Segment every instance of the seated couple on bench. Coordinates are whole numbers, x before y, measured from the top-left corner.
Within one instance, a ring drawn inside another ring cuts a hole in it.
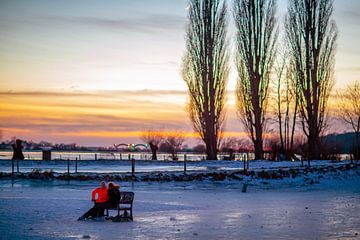
[[[120,192],[120,186],[117,185],[111,182],[107,185],[105,181],[100,182],[100,186],[92,191],[92,200],[95,203],[93,207],[77,220],[82,220],[95,218],[104,216],[104,212],[106,209],[106,216],[109,217],[108,211],[109,209],[118,211],[118,217],[124,217],[128,218],[133,219],[132,214],[132,208],[134,193],[130,192]],[[128,207],[121,207],[120,204],[124,204],[131,205]],[[124,215],[120,216],[120,210],[124,211]],[[130,216],[128,217],[127,211],[130,211]]]

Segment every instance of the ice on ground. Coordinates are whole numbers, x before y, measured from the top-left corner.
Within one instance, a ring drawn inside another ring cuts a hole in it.
[[[194,182],[178,183],[174,182],[158,183],[144,183],[140,182],[122,183],[122,190],[135,191],[134,222],[76,221],[79,216],[91,207],[90,191],[98,182],[58,181],[0,180],[0,231],[3,239],[160,239],[358,239],[360,232],[360,178],[355,176],[351,178],[331,179],[317,184],[293,187],[280,187],[272,182],[267,185],[257,184],[250,185],[247,193],[241,193],[242,184],[234,182],[215,183],[209,182]]]

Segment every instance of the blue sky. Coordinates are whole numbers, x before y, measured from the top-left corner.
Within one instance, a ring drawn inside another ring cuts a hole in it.
[[[0,76],[2,83],[1,90],[32,89],[74,88],[91,89],[185,89],[185,85],[180,77],[179,71],[181,60],[184,50],[184,39],[187,8],[187,0],[126,0],[110,1],[80,0],[76,1],[64,0],[53,1],[37,0],[0,0],[0,7]],[[360,72],[360,47],[357,43],[360,36],[360,0],[335,0],[335,9],[334,16],[340,32],[338,44],[336,75],[338,85],[357,79]],[[278,9],[280,22],[286,9],[286,0],[279,0]],[[235,86],[235,74],[232,74],[229,84],[230,89]],[[231,23],[229,33],[233,33],[233,27]],[[230,7],[232,1],[228,1]]]

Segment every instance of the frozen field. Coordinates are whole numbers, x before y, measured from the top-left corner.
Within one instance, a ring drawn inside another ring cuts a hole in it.
[[[102,221],[75,221],[79,216],[91,206],[89,199],[91,189],[97,186],[97,182],[60,181],[0,180],[0,227],[1,239],[81,239],[85,238],[96,239],[359,239],[360,231],[360,180],[358,176],[346,179],[328,179],[321,183],[309,186],[300,184],[291,186],[271,183],[266,185],[256,184],[250,186],[247,193],[241,193],[242,185],[238,182],[214,183],[210,182],[164,183],[123,183],[121,189],[135,192],[134,221],[118,223]]]
[[[89,160],[78,161],[78,172],[81,173],[91,172],[100,173],[109,173],[113,172],[120,173],[131,172],[131,161],[109,160],[103,160],[99,161]],[[203,171],[226,170],[231,170],[242,169],[245,164],[241,161],[192,161],[187,163],[187,171]],[[44,161],[36,160],[24,160],[19,162],[19,168],[20,172],[30,172],[34,169],[51,170],[59,173],[63,173],[67,171],[67,161],[61,160]],[[150,161],[136,160],[135,165],[136,172],[168,171],[183,171],[184,167],[184,163],[181,161]],[[250,169],[266,169],[284,167],[301,167],[301,161],[292,162],[288,161],[279,162],[265,161],[250,161],[249,164]],[[326,165],[330,164],[334,166],[347,163],[350,161],[342,161],[338,163],[334,163],[330,161],[320,160],[310,162],[312,166]],[[0,160],[0,171],[7,172],[11,171],[11,160]],[[70,161],[70,172],[75,172],[75,161]],[[305,166],[308,163],[304,162]],[[15,172],[16,170],[16,163],[15,165]]]

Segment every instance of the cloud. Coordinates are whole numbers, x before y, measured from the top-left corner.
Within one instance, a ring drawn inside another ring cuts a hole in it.
[[[98,17],[86,16],[54,16],[50,15],[33,18],[36,21],[42,22],[44,21],[48,24],[71,24],[73,27],[75,23],[81,27],[87,26],[96,28],[107,29],[124,32],[130,31],[132,32],[136,32],[154,34],[158,33],[159,31],[180,30],[182,29],[186,21],[184,17],[175,15],[165,14],[150,14],[148,15],[135,17],[122,18],[114,19]]]
[[[355,72],[359,72],[360,71],[360,67],[359,66],[356,66],[352,67],[345,67],[335,69],[338,71]]]
[[[169,129],[183,129],[191,130],[184,107],[186,92],[175,90],[141,90],[139,91],[91,91],[87,92],[75,91],[55,91],[51,92],[41,91],[4,91],[0,92],[0,127],[6,128],[6,135],[16,135],[25,138],[31,138],[34,136],[45,137],[51,135],[51,140],[56,136],[64,136],[69,135],[73,136],[84,132],[88,134],[94,133],[94,137],[102,133],[140,131],[148,129],[160,128]],[[118,134],[115,136],[123,136]]]
[[[145,89],[133,91],[110,90],[92,91],[22,91],[0,91],[0,127],[6,128],[5,132],[8,137],[14,135],[27,139],[45,139],[53,141],[61,137],[61,141],[78,141],[84,144],[90,143],[88,138],[94,137],[98,138],[103,134],[103,139],[109,138],[126,138],[128,132],[139,132],[150,129],[162,129],[166,130],[181,129],[192,133],[192,128],[185,109],[187,94],[186,90],[155,90]],[[239,131],[239,123],[235,116],[233,109],[229,107],[227,131]]]
[[[153,96],[176,95],[181,96],[187,93],[185,90],[162,90],[144,89],[142,90],[107,90],[85,91],[68,91],[66,90],[60,91],[15,91],[11,90],[7,91],[0,91],[0,96],[12,96],[35,97],[55,97],[53,96],[74,97],[84,96],[93,97],[117,97],[117,98],[126,96],[130,97],[131,96],[137,96],[135,97],[144,96]]]

